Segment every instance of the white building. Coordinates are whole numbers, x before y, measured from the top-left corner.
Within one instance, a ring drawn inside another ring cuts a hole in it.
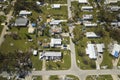
[[[93,9],[93,7],[91,6],[82,6],[81,9],[83,11],[92,11]]]
[[[86,32],[86,34],[85,34],[87,38],[97,38],[100,37],[93,32]]]
[[[104,50],[103,49],[105,48],[104,44],[87,44],[86,53],[89,57],[91,59],[97,59],[99,53],[103,53]]]
[[[111,55],[112,55],[117,58],[119,57],[120,51],[120,45],[118,44],[114,44],[112,50],[111,51]]]
[[[24,10],[21,10],[19,13],[20,17],[21,16],[31,15],[32,13],[32,12]]]
[[[55,9],[59,9],[61,7],[60,4],[53,4],[52,3],[51,8]]]
[[[120,1],[120,0],[104,0],[106,1],[103,3],[107,4],[116,3],[119,1]]]
[[[84,15],[82,16],[83,20],[89,20],[93,19],[93,15],[89,14],[90,15]]]
[[[36,50],[35,51],[34,49],[33,54],[35,57],[38,53],[38,51]]]
[[[88,2],[88,0],[79,0],[77,1],[81,4],[87,4]]]
[[[44,60],[42,59],[49,60],[61,60],[62,58],[62,53],[60,52],[41,52],[39,55],[39,59],[41,59]]]
[[[82,24],[86,27],[96,27],[98,25],[96,23],[86,22],[85,22]]]
[[[59,39],[54,38],[51,38],[50,46],[53,47],[60,47],[62,43],[62,41],[59,37]]]

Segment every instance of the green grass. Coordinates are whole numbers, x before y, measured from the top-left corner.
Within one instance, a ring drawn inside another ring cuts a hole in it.
[[[97,76],[93,75],[91,76],[89,76],[85,79],[88,80],[96,80],[94,79],[99,80],[113,80],[111,75],[101,75]]]
[[[35,70],[41,70],[42,68],[42,62],[43,61],[39,60],[39,55],[35,56],[32,56],[31,59],[33,66],[34,69],[35,67]]]
[[[15,40],[10,36],[6,36],[5,40],[2,44],[0,48],[0,51],[4,53],[15,52],[13,51],[19,50],[23,50],[21,51],[25,52],[29,50],[29,48],[32,48],[30,47],[35,48],[36,46],[36,42],[34,38],[33,37],[33,42],[28,42],[28,40],[26,36],[27,32],[27,28],[22,28],[19,30],[16,28],[14,28],[10,30],[12,33],[16,33],[16,31],[21,39]],[[10,45],[12,42],[13,46]]]
[[[64,70],[69,69],[71,65],[70,52],[68,51],[63,51],[63,59],[61,61],[53,62],[55,61],[50,61],[46,62],[46,69],[49,70]]]
[[[48,80],[59,80],[58,76],[57,75],[53,75],[49,77],[51,78]]]
[[[42,80],[42,77],[40,76],[33,76],[34,80]]]
[[[70,44],[70,38],[68,37],[64,37],[62,43],[65,44]]]
[[[68,75],[65,77],[68,77],[72,79],[73,80],[79,80],[79,78],[73,75]]]

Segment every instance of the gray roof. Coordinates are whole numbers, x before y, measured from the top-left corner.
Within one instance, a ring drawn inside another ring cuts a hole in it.
[[[62,55],[61,52],[43,52],[42,54],[45,56],[61,56]]]
[[[28,22],[28,19],[26,18],[19,17],[21,18],[17,18],[15,22],[15,26],[26,26]]]

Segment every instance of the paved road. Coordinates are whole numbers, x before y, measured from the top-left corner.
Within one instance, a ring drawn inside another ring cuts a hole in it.
[[[8,27],[6,26],[8,25],[4,25],[4,27],[0,36],[0,47],[2,43],[3,43],[5,34],[8,33],[6,31]],[[14,9],[10,10],[9,14],[6,15],[7,18],[6,21],[7,22],[9,23],[10,20],[13,12],[13,10]],[[13,7],[14,5],[16,1],[16,0],[13,1]]]
[[[71,6],[71,0],[67,0],[68,8],[68,18],[69,20],[72,16],[70,8]]]

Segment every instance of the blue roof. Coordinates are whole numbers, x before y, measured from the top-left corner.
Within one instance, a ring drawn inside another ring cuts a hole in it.
[[[120,52],[116,51],[115,50],[114,57],[119,57],[119,53]]]
[[[35,27],[37,25],[34,23],[32,23],[32,27]]]

